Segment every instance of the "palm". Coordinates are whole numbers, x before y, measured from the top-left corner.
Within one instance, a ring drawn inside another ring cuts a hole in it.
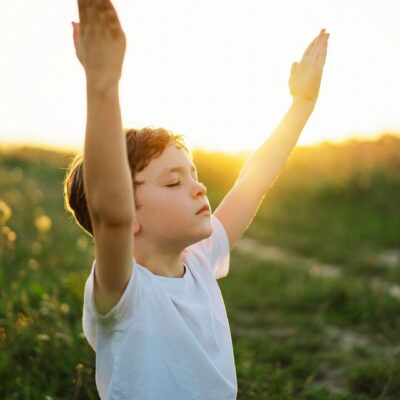
[[[101,84],[108,82],[116,82],[120,79],[123,61],[126,49],[126,39],[116,12],[110,0],[98,0],[95,4],[85,0],[78,0],[80,20],[80,23],[74,23],[74,32],[73,37],[77,57],[84,68],[88,77],[91,80]]]
[[[299,97],[314,102],[317,100],[324,66],[327,52],[327,42],[329,35],[322,30],[318,36],[311,43],[306,50],[299,64],[295,62],[292,66],[289,82],[289,86],[292,97]]]

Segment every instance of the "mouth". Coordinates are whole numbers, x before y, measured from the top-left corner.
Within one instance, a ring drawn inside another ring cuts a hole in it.
[[[208,214],[210,213],[210,209],[209,205],[205,205],[199,209],[196,214],[197,215],[201,213],[204,214],[208,213]]]

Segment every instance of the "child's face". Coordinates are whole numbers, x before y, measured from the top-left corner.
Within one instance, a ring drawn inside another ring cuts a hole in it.
[[[197,181],[197,173],[193,164],[185,150],[174,144],[169,144],[160,157],[153,159],[145,169],[136,174],[135,179],[145,182],[137,187],[135,195],[136,209],[136,220],[140,225],[139,236],[145,240],[149,240],[160,247],[166,246],[179,250],[210,236],[212,232],[211,219],[211,209],[209,214],[204,213],[196,215],[197,211],[205,204],[209,204],[206,194],[206,187],[201,183]],[[165,172],[166,169],[183,166],[184,171]]]

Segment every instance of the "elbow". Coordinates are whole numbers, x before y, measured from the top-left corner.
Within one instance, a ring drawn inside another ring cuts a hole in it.
[[[111,226],[120,226],[132,224],[135,219],[135,206],[133,196],[131,198],[117,194],[116,195],[102,196],[101,199],[93,199],[88,205],[89,211],[91,215],[91,219],[96,222],[101,222]]]
[[[134,217],[134,213],[126,213],[126,214],[119,212],[115,212],[115,213],[107,211],[98,211],[91,210],[90,212],[92,221],[96,224],[102,224],[111,227],[124,226],[128,226],[133,224],[135,219]]]

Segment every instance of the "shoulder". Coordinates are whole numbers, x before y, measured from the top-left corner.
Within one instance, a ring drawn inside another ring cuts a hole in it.
[[[127,284],[119,300],[111,310],[105,314],[99,313],[94,300],[94,278],[96,267],[96,259],[93,260],[91,271],[85,282],[84,293],[84,312],[92,319],[104,325],[114,325],[122,328],[125,324],[133,315],[134,309],[139,301],[139,296],[144,297],[152,285],[151,276],[147,273],[148,271],[137,263],[134,257],[132,257],[132,272]]]
[[[212,234],[208,237],[188,247],[184,250],[184,254],[188,257],[193,257],[202,264],[206,264],[209,270],[210,268],[217,279],[227,275],[229,268],[229,257],[230,253],[229,246],[229,240],[225,230],[221,222],[216,216],[211,214]]]

